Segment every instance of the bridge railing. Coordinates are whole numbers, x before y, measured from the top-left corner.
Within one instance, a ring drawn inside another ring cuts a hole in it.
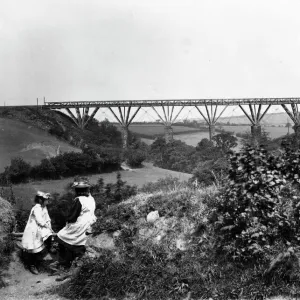
[[[50,108],[83,107],[128,107],[138,107],[167,106],[192,106],[215,105],[238,105],[257,104],[266,105],[273,104],[271,105],[294,104],[300,104],[300,98],[292,97],[294,98],[238,98],[228,99],[224,98],[210,99],[177,99],[155,100],[117,100],[89,101],[84,101],[52,102],[45,102],[45,106]]]

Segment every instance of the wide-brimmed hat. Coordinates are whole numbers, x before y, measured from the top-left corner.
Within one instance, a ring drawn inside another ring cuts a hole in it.
[[[46,199],[49,199],[51,195],[50,193],[45,193],[41,191],[37,191],[36,196]]]
[[[90,187],[90,185],[88,181],[86,180],[81,180],[79,181],[75,181],[72,186],[72,187],[77,189],[78,188],[86,188]]]

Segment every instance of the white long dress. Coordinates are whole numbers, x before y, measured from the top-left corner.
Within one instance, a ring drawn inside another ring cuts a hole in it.
[[[44,241],[52,235],[51,220],[49,216],[48,211],[46,207],[42,207],[40,204],[36,204],[31,210],[29,218],[23,234],[22,241],[22,245],[25,250],[31,253],[37,253],[41,251],[45,248]]]
[[[56,235],[63,241],[71,245],[78,246],[86,244],[87,237],[86,233],[89,229],[91,225],[95,223],[96,219],[94,212],[96,207],[94,198],[90,194],[88,197],[84,196],[80,196],[75,199],[78,199],[81,205],[81,210],[79,215],[77,219],[74,223],[69,223],[62,229]]]

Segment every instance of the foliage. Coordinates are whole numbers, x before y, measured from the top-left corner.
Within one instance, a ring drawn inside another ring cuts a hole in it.
[[[285,178],[290,177],[296,178],[293,172],[297,169],[291,169],[291,165],[289,161],[280,156],[275,157],[262,148],[255,148],[247,147],[240,153],[232,154],[230,161],[229,177],[230,181],[229,186],[225,188],[216,209],[214,218],[217,219],[215,226],[216,231],[219,236],[219,248],[229,254],[232,258],[240,260],[252,260],[267,259],[271,248],[277,240],[287,244],[297,243],[299,238],[298,236],[297,217],[300,198],[298,191],[287,187]],[[286,188],[290,197],[283,197],[286,192]],[[285,155],[289,156],[288,152]]]
[[[64,153],[49,159],[43,159],[39,165],[32,166],[21,158],[13,158],[10,166],[6,168],[4,172],[0,174],[0,180],[1,184],[6,185],[13,182],[14,184],[27,181],[30,179],[58,179],[62,177],[67,177],[71,176],[97,173],[105,171],[109,168],[112,170],[118,169],[120,164],[120,159],[111,155],[108,158],[104,152],[101,153],[102,157],[91,151],[87,151],[83,153],[69,152]]]
[[[196,149],[198,151],[202,151],[207,149],[211,149],[213,146],[214,148],[214,146],[213,142],[206,138],[204,138],[197,144]]]
[[[14,249],[14,241],[11,235],[8,235],[1,239],[0,248],[0,269],[1,271],[7,268],[11,259],[11,255]],[[3,282],[2,275],[0,271],[0,289],[5,286],[5,282]]]
[[[14,249],[14,244],[12,238],[10,234],[13,230],[15,224],[15,220],[11,204],[0,196],[0,288],[4,286],[4,283],[2,279],[2,271],[8,267],[13,249]]]
[[[226,180],[228,171],[229,168],[227,159],[223,157],[224,158],[219,158],[215,160],[208,160],[201,162],[199,162],[197,166],[193,171],[193,176],[190,181],[193,182],[197,181],[197,185],[202,186],[200,187],[216,184],[219,186],[223,184]]]
[[[222,149],[220,150],[224,153],[226,153],[229,151],[233,148],[237,146],[237,139],[232,133],[228,132],[221,132],[213,137],[212,139],[214,143],[215,143],[217,148]]]
[[[65,114],[56,111],[52,111],[46,108],[41,109],[29,108],[8,108],[10,109],[1,110],[0,115],[5,118],[13,118],[34,127],[46,131],[62,140],[64,140],[73,145],[84,150],[86,147],[91,148],[101,157],[102,162],[101,166],[99,165],[101,172],[108,170],[116,170],[116,167],[119,167],[121,158],[121,149],[122,141],[121,134],[116,127],[107,120],[99,122],[95,119],[90,120],[84,130],[76,126],[72,119]],[[52,178],[54,172],[48,172],[47,177]],[[20,180],[16,178],[16,182],[20,182]]]
[[[134,167],[134,168],[143,166],[142,165],[142,162],[145,161],[146,157],[146,153],[143,151],[139,149],[134,149],[130,148],[124,151],[124,158],[127,163],[130,167]]]
[[[203,200],[210,204],[214,193],[205,191],[190,191],[183,189],[174,192],[158,193],[151,195],[140,194],[118,205],[114,205],[109,208],[110,213],[103,217],[102,224],[110,224],[111,231],[118,230],[119,234],[115,241],[117,247],[112,251],[102,250],[98,258],[85,260],[80,272],[59,290],[60,294],[69,298],[99,299],[103,298],[126,299],[218,299],[261,299],[280,294],[294,296],[299,284],[295,282],[287,282],[279,278],[274,281],[270,282],[263,276],[268,264],[241,264],[230,260],[216,251],[216,242],[212,224],[205,222],[205,216],[211,208],[203,206]],[[164,246],[173,234],[176,238],[187,229],[175,223],[162,223],[176,219],[182,225],[187,219],[194,224],[198,224],[195,231],[192,227],[188,233],[189,247],[185,250]],[[167,236],[160,239],[143,238],[140,229],[158,231],[161,224],[169,224]],[[145,223],[142,219],[153,209],[159,210],[161,216],[160,220],[153,225]],[[273,248],[274,253],[280,250],[277,246]]]
[[[144,193],[153,193],[159,191],[167,192],[185,187],[189,185],[185,182],[180,182],[179,178],[170,175],[166,177],[158,179],[156,182],[149,182],[143,185],[139,190],[139,192]]]
[[[265,147],[267,147],[272,141],[272,139],[270,137],[270,133],[268,132],[263,128],[261,129],[261,133],[256,136],[256,141],[255,141],[251,132],[239,133],[236,134],[237,136],[242,138],[242,143],[244,147],[246,147],[250,145],[254,146],[255,142],[256,143]]]
[[[31,170],[31,176],[34,178],[53,179],[57,178],[57,170],[53,164],[50,159],[43,159],[39,165],[37,166],[33,166]],[[65,166],[63,163],[62,166]]]
[[[1,180],[3,180],[3,184],[12,183],[26,182],[28,179],[30,174],[31,166],[30,164],[26,162],[20,157],[16,157],[11,159],[11,163],[9,167],[6,167],[5,170],[1,175]]]
[[[197,144],[196,149],[197,152],[202,162],[211,160],[215,161],[224,156],[224,155],[221,148],[217,147],[215,147],[213,142],[208,140],[209,139],[204,138]]]
[[[103,146],[108,147],[114,146],[121,147],[122,143],[122,138],[121,133],[117,128],[116,126],[111,123],[106,119],[100,122],[95,119],[89,121],[87,125],[86,130],[90,131],[93,135],[94,136],[94,140],[89,140],[85,142],[88,144],[95,144],[99,146]]]
[[[92,192],[96,201],[96,205],[97,209],[105,209],[109,206],[120,202],[125,200],[134,195],[136,195],[137,191],[137,188],[134,184],[133,186],[126,184],[126,181],[123,181],[120,173],[117,173],[117,179],[115,184],[109,183],[105,185],[102,178],[99,178],[97,184],[93,185],[91,189]]]
[[[150,152],[149,154],[153,161],[156,166],[167,169],[184,172],[191,173],[194,167],[199,159],[199,155],[194,147],[186,145],[185,143],[178,140],[175,140],[167,144],[163,138],[157,138],[152,144],[150,148]]]

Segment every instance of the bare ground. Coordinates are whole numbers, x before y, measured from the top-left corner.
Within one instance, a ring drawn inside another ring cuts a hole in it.
[[[4,276],[5,280],[8,285],[0,290],[0,299],[3,300],[65,300],[66,298],[53,294],[46,293],[49,289],[56,286],[61,283],[54,281],[58,276],[49,276],[47,273],[43,272],[37,275],[30,273],[23,265],[18,256],[16,252],[13,254],[13,258],[8,270],[4,272]]]

